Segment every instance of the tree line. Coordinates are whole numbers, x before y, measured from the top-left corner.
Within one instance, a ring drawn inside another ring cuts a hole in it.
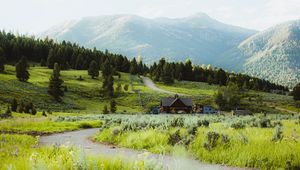
[[[10,32],[0,31],[0,64],[0,71],[4,71],[3,63],[7,63],[10,64],[14,64],[19,61],[22,57],[26,57],[30,61],[39,63],[43,66],[47,66],[48,68],[53,69],[55,63],[59,63],[60,69],[65,70],[69,69],[84,70],[88,69],[92,61],[95,61],[97,66],[100,67],[103,65],[106,60],[108,60],[110,65],[117,71],[136,74],[143,74],[147,72],[147,66],[141,61],[131,61],[126,57],[120,54],[115,54],[111,53],[106,50],[104,52],[96,49],[97,48],[90,49],[79,46],[78,44],[65,41],[60,42],[56,42],[53,40],[48,38],[42,39],[37,39],[34,37],[30,37],[22,35],[17,36]]]
[[[131,61],[126,57],[120,54],[115,54],[111,53],[106,50],[104,52],[96,49],[97,48],[90,49],[82,47],[74,43],[64,41],[60,42],[56,42],[49,38],[39,39],[22,35],[17,36],[9,32],[0,31],[0,72],[4,72],[4,63],[15,64],[16,62],[16,69],[25,70],[25,66],[22,60],[25,58],[29,61],[38,62],[43,66],[53,69],[56,62],[62,70],[72,69],[81,70],[88,70],[89,75],[93,78],[99,77],[99,69],[102,68],[105,73],[102,73],[104,80],[103,87],[108,93],[112,93],[111,86],[113,79],[107,72],[107,71],[111,72],[109,74],[115,75],[119,72],[132,73],[130,74],[139,75],[150,74],[155,81],[161,81],[166,84],[172,84],[176,80],[180,81],[183,80],[187,81],[206,82],[210,84],[227,85],[231,82],[236,84],[240,88],[262,91],[280,90],[284,91],[288,91],[288,88],[281,85],[278,85],[265,80],[253,77],[243,74],[233,73],[227,72],[220,68],[214,68],[210,65],[206,66],[195,66],[189,59],[185,63],[181,62],[169,62],[162,58],[158,63],[154,63],[150,66],[145,65],[142,61],[137,61],[134,57]],[[25,80],[29,78],[30,74],[27,72],[20,71],[20,76],[25,78]]]
[[[206,66],[197,66],[193,65],[191,61],[187,60],[185,63],[181,62],[169,62],[162,58],[157,64],[156,62],[149,67],[149,72],[152,78],[156,81],[161,81],[166,84],[173,84],[174,80],[183,81],[181,80],[188,81],[205,82],[210,84],[214,84],[224,86],[230,84],[228,83],[233,83],[237,85],[241,89],[250,89],[260,91],[264,91],[279,90],[286,91],[290,90],[287,87],[280,85],[261,79],[247,75],[239,73],[233,73],[227,72],[221,68],[214,68],[210,65]]]

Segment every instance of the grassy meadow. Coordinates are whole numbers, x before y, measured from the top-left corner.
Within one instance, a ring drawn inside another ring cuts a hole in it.
[[[44,135],[88,128],[101,128],[100,132],[94,135],[92,141],[140,150],[146,150],[154,153],[187,156],[201,161],[232,166],[265,169],[300,169],[300,119],[299,114],[294,114],[300,111],[291,96],[280,95],[253,91],[247,91],[243,93],[242,105],[254,112],[255,116],[236,117],[227,112],[221,115],[146,115],[151,107],[158,106],[161,98],[169,95],[156,92],[145,86],[139,77],[123,73],[120,77],[114,76],[114,86],[121,84],[122,88],[128,84],[129,89],[116,94],[117,113],[105,115],[101,114],[105,105],[109,106],[110,100],[100,96],[100,89],[102,85],[102,76],[92,80],[85,69],[81,71],[75,70],[61,71],[62,78],[67,88],[62,103],[55,102],[47,93],[49,80],[52,70],[42,67],[31,67],[29,71],[31,75],[28,83],[23,83],[16,80],[14,67],[6,64],[6,72],[0,75],[0,112],[4,112],[14,97],[19,101],[32,102],[36,107],[38,112],[36,115],[12,113],[12,118],[0,119],[0,169],[62,169],[120,169],[156,169],[142,159],[134,162],[127,161],[122,158],[109,158],[97,156],[86,155],[75,147],[60,146],[46,147],[38,145],[39,136]],[[217,107],[212,99],[219,86],[196,82],[176,82],[172,85],[156,84],[159,88],[185,95],[192,98],[194,103],[208,104]],[[42,114],[44,110],[46,114]]]
[[[100,97],[100,89],[102,86],[102,78],[101,76],[96,79],[91,79],[86,70],[77,70],[61,71],[62,78],[64,81],[64,86],[68,86],[62,103],[58,103],[53,100],[52,97],[47,94],[49,79],[53,70],[42,67],[31,67],[29,71],[31,75],[29,80],[27,83],[19,82],[15,76],[15,67],[7,65],[5,74],[0,74],[0,110],[6,110],[6,104],[11,102],[14,97],[19,101],[32,102],[40,111],[45,110],[68,112],[101,113],[105,104],[109,106],[110,100]],[[147,106],[157,104],[159,101],[159,96],[165,96],[162,94],[157,94],[143,85],[140,79],[136,76],[131,76],[125,73],[121,73],[121,77],[114,76],[114,84],[115,88],[121,83],[122,89],[121,94],[117,94],[116,103],[117,101],[117,111],[121,113],[140,113],[146,110]],[[123,90],[125,84],[129,86],[128,91]],[[78,80],[81,75],[82,80]]]
[[[85,169],[94,169],[105,170],[103,169],[112,170],[117,169],[130,170],[135,169],[139,170],[148,169],[153,169],[152,165],[146,163],[142,160],[137,160],[133,162],[129,162],[123,158],[107,158],[103,156],[95,156],[87,155],[75,147],[65,146],[40,147],[38,145],[38,137],[29,136],[29,135],[4,134],[0,134],[0,161],[1,163],[0,170],[13,169],[47,169],[51,170],[72,169],[76,170]]]
[[[207,116],[172,116],[168,115],[148,116],[139,117],[135,116],[110,116],[101,118],[106,122],[103,127],[103,130],[93,137],[95,141],[117,145],[123,147],[127,147],[140,150],[145,149],[151,152],[163,154],[165,153],[179,155],[188,155],[205,162],[229,165],[233,166],[266,169],[300,169],[300,145],[299,141],[300,131],[300,116],[288,116],[270,115],[266,117],[262,115],[241,117]]]

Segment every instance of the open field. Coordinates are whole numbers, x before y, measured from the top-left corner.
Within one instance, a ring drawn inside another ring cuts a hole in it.
[[[6,108],[5,104],[10,102],[14,98],[21,101],[23,100],[27,102],[33,102],[40,111],[45,110],[69,112],[101,113],[105,104],[109,107],[109,100],[100,97],[100,89],[102,86],[102,80],[101,76],[97,79],[93,80],[87,74],[86,70],[81,71],[75,70],[65,71],[61,71],[62,78],[64,81],[64,86],[67,86],[67,90],[63,99],[63,103],[56,103],[47,93],[49,80],[52,70],[42,67],[31,67],[29,71],[31,75],[28,83],[23,83],[16,80],[14,67],[7,65],[5,74],[0,74],[0,78],[1,82],[0,87],[0,109],[4,110]],[[125,73],[121,73],[121,79],[116,76],[114,77],[115,81],[114,85],[121,84],[123,88],[126,84],[130,86],[128,91],[122,90],[121,94],[118,94],[116,99],[118,112],[131,113],[139,113],[145,110],[145,106],[159,103],[159,96],[165,96],[162,94],[158,95],[156,93],[144,86],[137,76],[131,76]],[[84,80],[77,80],[81,76]],[[144,94],[139,96],[138,92]]]
[[[20,135],[0,134],[0,160],[1,164],[0,168],[1,170],[12,169],[47,169],[51,170],[70,169],[108,169],[121,169],[128,170],[137,169],[141,170],[146,169],[154,169],[149,165],[145,164],[144,160],[138,160],[134,162],[129,162],[122,158],[107,158],[104,156],[93,156],[87,155],[78,149],[73,147],[63,146],[42,147],[38,146],[38,138],[26,135]]]
[[[97,141],[140,150],[145,149],[154,153],[165,153],[183,155],[190,155],[202,161],[206,161],[211,163],[224,164],[232,166],[247,167],[265,169],[276,169],[283,168],[298,169],[300,166],[300,146],[299,141],[300,131],[299,116],[290,116],[270,115],[266,117],[262,115],[241,117],[207,116],[177,116],[173,115],[143,116],[129,116],[115,115],[111,116],[98,117],[106,121],[102,131],[93,138]]]

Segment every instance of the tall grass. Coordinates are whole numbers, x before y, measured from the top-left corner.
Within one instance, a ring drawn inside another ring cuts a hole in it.
[[[85,169],[117,170],[119,169],[126,170],[130,170],[135,169],[139,170],[148,169],[154,169],[154,166],[148,163],[143,160],[138,160],[134,162],[127,161],[122,158],[107,158],[103,156],[91,156],[87,155],[83,152],[73,147],[65,146],[40,147],[37,145],[38,139],[34,137],[26,135],[5,135],[1,134],[0,137],[0,161],[1,163],[0,170],[13,169],[27,170],[28,169],[47,169],[51,170],[72,169],[78,170]]]

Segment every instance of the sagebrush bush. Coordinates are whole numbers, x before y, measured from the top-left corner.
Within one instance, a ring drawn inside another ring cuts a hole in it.
[[[173,146],[178,143],[182,140],[180,134],[180,130],[179,129],[177,130],[173,133],[169,134],[168,143],[169,144]]]
[[[281,141],[283,139],[283,135],[282,126],[278,125],[275,127],[275,131],[272,138],[272,141],[277,142],[277,141]]]
[[[217,146],[217,142],[220,137],[220,134],[216,132],[212,131],[211,131],[207,133],[206,140],[203,145],[203,146],[206,150],[211,151]]]

